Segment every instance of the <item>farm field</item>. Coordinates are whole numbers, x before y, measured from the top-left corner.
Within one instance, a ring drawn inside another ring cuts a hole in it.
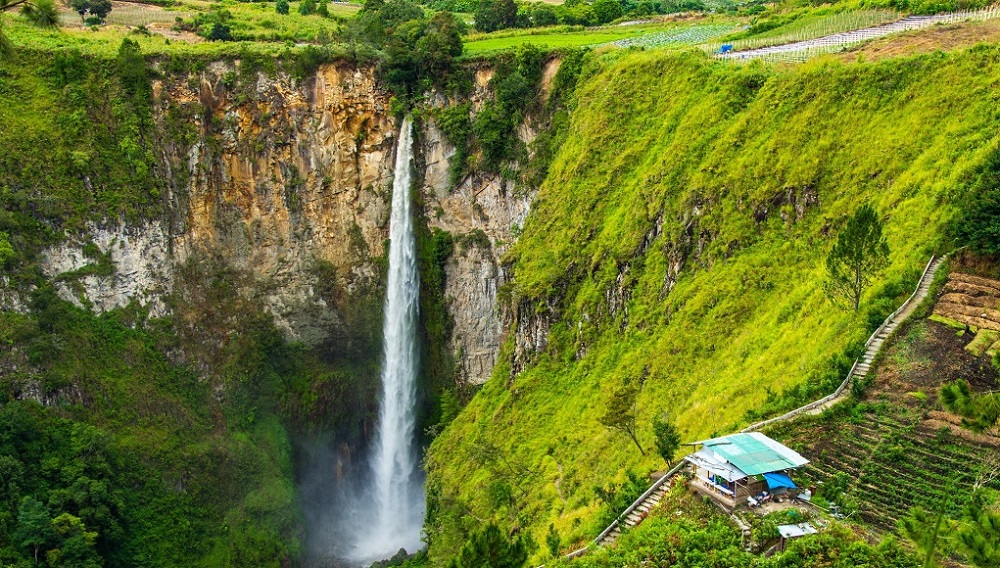
[[[902,17],[898,12],[887,10],[866,10],[831,13],[821,10],[814,13],[798,17],[785,24],[763,32],[751,35],[749,33],[753,28],[727,38],[723,38],[717,48],[723,43],[731,44],[735,50],[744,50],[796,42],[884,24],[898,20]]]
[[[1000,438],[963,429],[960,418],[939,409],[936,394],[945,381],[962,378],[977,390],[996,389],[998,376],[987,357],[970,354],[965,346],[975,339],[960,334],[955,328],[927,319],[912,321],[883,355],[868,391],[860,402],[847,402],[831,409],[826,415],[772,427],[767,433],[803,453],[812,462],[803,470],[804,482],[818,488],[819,504],[834,502],[845,512],[879,533],[895,530],[896,522],[916,506],[935,511],[944,506],[949,513],[957,516],[971,495],[971,488],[978,483],[1000,490],[1000,479],[996,479]]]
[[[624,46],[671,47],[699,44],[736,29],[733,21],[722,20],[716,21],[704,20],[697,23],[682,23],[672,22],[605,27],[585,29],[575,27],[568,31],[556,27],[548,34],[537,30],[519,30],[515,33],[507,31],[496,34],[475,36],[465,43],[465,56],[477,56],[513,48],[526,44],[553,48],[597,46],[612,43],[620,43]]]

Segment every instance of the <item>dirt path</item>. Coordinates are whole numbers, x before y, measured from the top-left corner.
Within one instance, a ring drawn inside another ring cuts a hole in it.
[[[814,39],[755,49],[715,54],[717,58],[726,59],[745,60],[763,58],[780,58],[790,55],[808,55],[814,52],[831,52],[843,47],[879,38],[895,33],[926,28],[934,25],[964,21],[979,21],[1000,18],[1000,8],[993,7],[982,10],[959,12],[929,16],[912,16],[887,24],[851,31],[834,34]]]

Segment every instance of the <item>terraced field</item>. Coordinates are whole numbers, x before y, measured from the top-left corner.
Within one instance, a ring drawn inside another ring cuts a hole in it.
[[[952,327],[924,319],[916,321],[904,329],[872,375],[874,382],[860,404],[847,403],[832,409],[826,416],[777,425],[766,432],[801,452],[813,462],[801,472],[807,482],[857,520],[878,532],[894,530],[897,521],[915,506],[936,510],[944,502],[946,509],[957,516],[976,483],[1000,490],[1000,438],[972,433],[960,427],[960,418],[936,409],[936,392],[942,383],[962,377],[979,389],[996,388],[997,372],[987,361],[962,349],[970,338],[959,336]]]

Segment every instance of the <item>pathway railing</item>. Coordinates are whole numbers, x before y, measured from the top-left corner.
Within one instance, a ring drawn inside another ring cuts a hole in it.
[[[893,312],[883,322],[868,338],[861,356],[857,358],[844,380],[833,393],[782,415],[753,424],[738,432],[748,432],[756,430],[770,424],[791,419],[798,415],[821,406],[835,400],[842,395],[853,378],[858,367],[862,362],[871,363],[880,351],[881,345],[871,353],[873,343],[879,334],[892,324],[893,320],[906,310],[917,297],[922,287],[933,277],[935,260],[941,261],[944,257],[939,258],[932,255],[921,275],[912,294]],[[575,550],[562,557],[569,559],[585,555],[592,546],[598,546],[610,534],[634,511],[646,501],[649,497],[677,474],[686,463],[682,460],[656,481],[586,547]]]
[[[872,362],[879,352],[878,348],[871,354],[871,345],[879,334],[905,309],[910,305],[925,282],[936,257],[932,255],[925,268],[913,292],[895,311],[891,313],[869,337],[865,344],[861,356],[855,359],[854,363],[845,378],[835,391],[829,395],[788,412],[782,415],[758,422],[740,430],[741,433],[755,431],[770,424],[788,420],[796,416],[819,407],[841,397],[855,375],[856,370],[860,364]]]

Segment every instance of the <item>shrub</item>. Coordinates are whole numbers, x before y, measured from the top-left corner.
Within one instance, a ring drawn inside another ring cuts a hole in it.
[[[219,23],[214,23],[208,36],[209,41],[232,41],[233,39],[231,32],[230,26]]]

